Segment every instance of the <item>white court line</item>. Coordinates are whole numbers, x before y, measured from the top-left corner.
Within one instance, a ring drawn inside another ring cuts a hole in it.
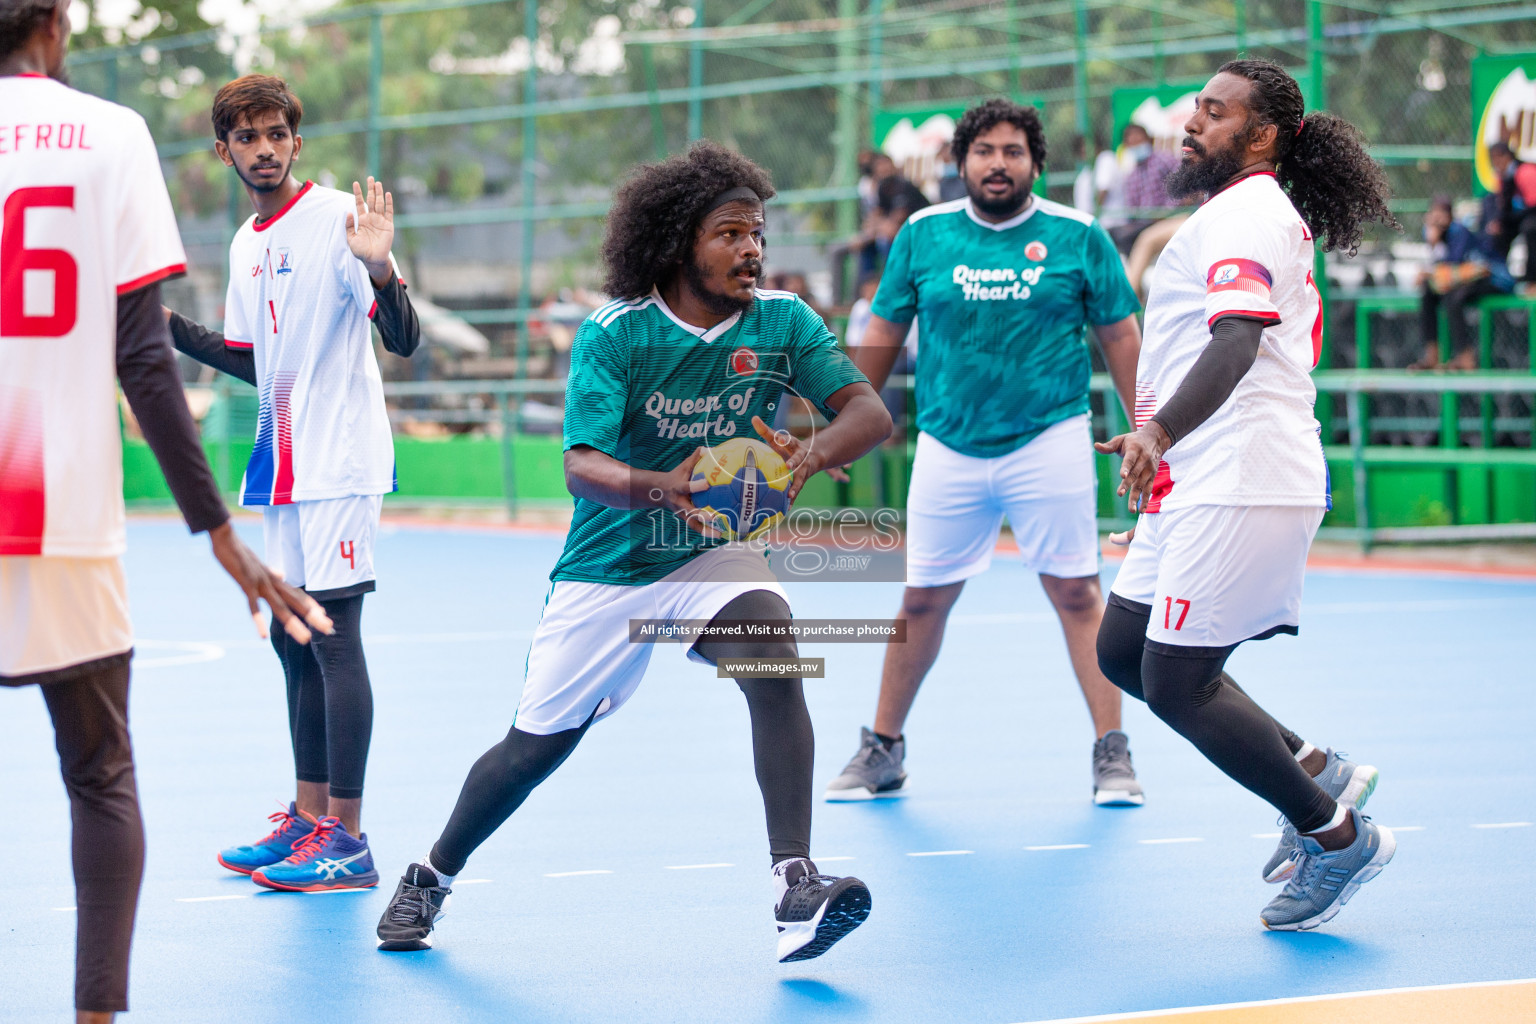
[[[1477,829],[1499,829],[1512,828],[1531,827],[1532,822],[1521,821],[1513,822],[1474,824],[1470,827]]]
[[[1275,833],[1263,833],[1253,834],[1251,838],[1272,840],[1281,838],[1282,833],[1277,832]]]
[[[1026,846],[1023,850],[1030,851],[1050,851],[1061,850],[1084,849],[1089,848],[1089,844],[1057,844],[1053,845],[1044,845]]]
[[[719,862],[721,863],[710,863],[686,865],[667,866],[665,870],[690,870],[699,869],[730,868],[735,866],[731,863]]]
[[[1138,843],[1144,845],[1157,845],[1191,843],[1195,843],[1204,841],[1203,837],[1175,837],[1173,838],[1168,838],[1146,839],[1138,840]]]
[[[913,857],[921,857],[940,856],[963,855],[973,854],[975,851],[967,850],[949,850],[943,851],[909,852],[906,856]]]
[[[553,878],[560,878],[593,875],[605,875],[612,874],[613,871],[605,869],[594,869],[590,870],[581,870],[564,872],[546,873],[544,877]]]
[[[176,898],[175,902],[191,903],[236,900],[250,898],[251,894],[228,894],[226,895],[221,895],[197,897]]]
[[[456,879],[453,884],[454,887],[465,885],[484,884],[492,883],[493,879],[483,878],[473,878],[471,879]]]
[[[1404,826],[1393,825],[1389,826],[1384,826],[1394,833],[1405,832],[1417,832],[1426,830],[1426,826]]]
[[[814,858],[815,862],[820,863],[844,861],[850,861],[856,859],[854,856],[832,856],[830,857],[820,857]]]
[[[135,639],[135,656],[132,663],[135,670],[169,667],[215,661],[225,657],[225,647],[215,643],[192,641],[166,641]],[[139,652],[160,649],[182,652],[155,657],[142,657]]]

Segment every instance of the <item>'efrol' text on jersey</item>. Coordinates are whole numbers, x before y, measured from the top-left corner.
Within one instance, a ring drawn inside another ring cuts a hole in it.
[[[1038,284],[1046,267],[1040,265],[1017,271],[1013,268],[974,268],[961,264],[954,267],[952,281],[961,287],[966,300],[985,301],[1015,299],[1029,299],[1032,287]]]

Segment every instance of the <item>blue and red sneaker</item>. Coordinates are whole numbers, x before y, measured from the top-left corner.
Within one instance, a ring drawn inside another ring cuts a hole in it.
[[[252,880],[260,885],[276,890],[307,892],[375,887],[379,881],[365,835],[353,838],[337,817],[327,816],[319,819],[314,829],[286,859],[252,873]]]
[[[248,875],[259,869],[279,862],[292,854],[315,828],[315,819],[306,813],[299,811],[294,803],[290,803],[287,810],[269,815],[269,820],[277,824],[273,831],[253,844],[236,846],[225,849],[218,856],[218,862],[229,870]]]

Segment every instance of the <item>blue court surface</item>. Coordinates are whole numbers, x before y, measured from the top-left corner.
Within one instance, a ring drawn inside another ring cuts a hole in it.
[[[1229,666],[1248,691],[1301,735],[1380,766],[1382,782],[1367,811],[1399,835],[1397,859],[1318,933],[1266,934],[1257,913],[1275,891],[1258,877],[1278,831],[1272,809],[1227,780],[1143,707],[1127,701],[1126,726],[1148,799],[1143,809],[1097,809],[1090,804],[1090,728],[1054,618],[1035,580],[1006,557],[968,587],[908,727],[911,796],[872,804],[821,804],[818,790],[841,769],[873,711],[882,647],[847,644],[804,648],[827,659],[828,679],[806,682],[818,739],[814,856],[825,871],[861,876],[874,893],[870,921],[820,959],[790,966],[774,963],[773,893],[744,703],[734,685],[662,645],[636,698],[603,724],[468,865],[430,953],[379,954],[372,931],[400,870],[434,841],[473,759],[506,732],[519,694],[523,659],[562,539],[556,533],[386,525],[364,623],[377,707],[364,819],[384,882],[377,890],[318,896],[265,892],[214,863],[216,849],[265,834],[267,814],[292,797],[291,765],[280,670],[200,539],[169,519],[137,519],[130,525],[127,563],[139,643],[131,709],[150,848],[135,943],[131,1021],[596,1022],[964,1021],[997,1024],[1323,994],[1536,977],[1536,768],[1531,623],[1536,620],[1536,579],[1319,568],[1309,575],[1301,634],[1247,646]],[[43,702],[34,690],[0,691],[0,768],[9,798],[0,849],[0,1021],[69,1020],[73,928],[67,810]],[[790,588],[797,615],[891,617],[900,598],[897,584],[800,584]],[[239,527],[259,551],[259,532],[248,518]]]

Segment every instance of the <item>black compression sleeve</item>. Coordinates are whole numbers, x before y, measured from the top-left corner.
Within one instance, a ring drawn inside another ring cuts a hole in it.
[[[117,314],[116,370],[124,393],[159,464],[178,507],[192,532],[201,532],[219,526],[229,518],[208,465],[184,395],[161,306],[159,284],[153,284],[118,297]]]
[[[376,307],[373,317],[387,351],[403,357],[410,357],[420,345],[420,329],[417,315],[408,297],[405,284],[397,274],[392,274],[389,282],[382,288],[375,288]]]
[[[1151,418],[1167,432],[1171,443],[1175,443],[1205,422],[1231,395],[1237,384],[1256,360],[1264,327],[1275,322],[1230,315],[1221,317],[1212,326],[1212,338],[1184,378],[1176,392]]]
[[[210,330],[178,313],[171,312],[168,325],[171,337],[176,349],[207,365],[254,385],[256,381],[253,351],[228,348],[224,335]]]

